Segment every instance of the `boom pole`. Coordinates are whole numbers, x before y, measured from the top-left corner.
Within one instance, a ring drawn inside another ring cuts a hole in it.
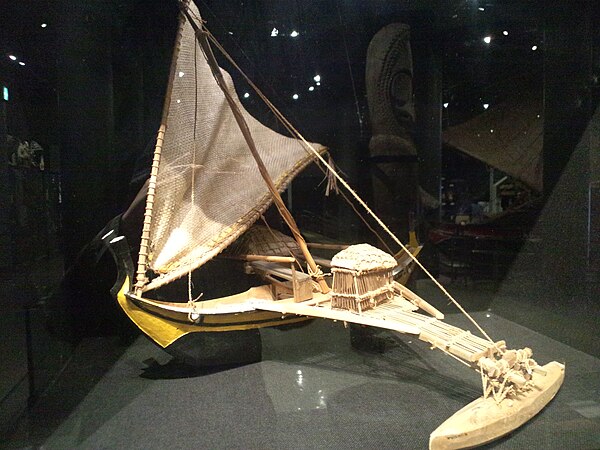
[[[287,208],[258,152],[247,123],[227,87],[204,30],[199,27],[191,17],[188,10],[182,5],[183,12],[187,18],[195,32],[196,37],[206,56],[209,65],[214,76],[226,99],[252,155],[256,162],[260,172],[273,198],[275,204],[280,214],[290,229],[304,256],[312,276],[315,278],[322,292],[326,294],[330,290],[313,258],[308,249],[308,247],[293,217]]]

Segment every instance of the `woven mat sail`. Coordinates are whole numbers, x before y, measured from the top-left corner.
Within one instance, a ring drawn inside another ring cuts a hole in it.
[[[270,204],[272,199],[223,94],[215,81],[190,24],[183,18],[180,41],[168,113],[167,126],[158,173],[156,195],[151,222],[149,267],[161,275],[148,284],[143,290],[153,289],[184,275],[190,270],[200,266],[220,252],[246,230]],[[300,141],[283,136],[264,126],[245,111],[237,99],[231,77],[223,71],[226,82],[247,122],[260,154],[278,189],[283,190],[296,174],[313,159]],[[190,1],[191,16],[200,23],[200,16],[194,4]],[[313,145],[319,152],[325,149],[319,145]]]

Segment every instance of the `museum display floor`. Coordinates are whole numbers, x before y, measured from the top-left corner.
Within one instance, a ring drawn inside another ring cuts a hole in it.
[[[286,331],[262,329],[263,361],[251,365],[207,370],[181,366],[141,335],[127,345],[110,336],[84,339],[60,377],[19,422],[9,440],[0,446],[8,448],[137,448],[141,449],[184,448],[371,448],[418,449],[427,447],[429,433],[448,417],[481,394],[480,375],[411,336],[382,331],[374,337],[378,351],[359,351],[350,346],[349,331],[341,324],[317,320],[304,327]],[[566,363],[565,383],[557,396],[541,414],[503,440],[490,444],[487,448],[526,449],[600,449],[600,366],[596,315],[561,313],[560,309],[528,303],[506,293],[491,292],[485,284],[470,283],[456,286],[465,302],[481,306],[474,316],[494,339],[504,339],[512,347],[530,346],[540,364],[555,360]],[[447,322],[467,328],[466,318],[448,313]],[[420,282],[419,289],[423,296],[432,286]]]

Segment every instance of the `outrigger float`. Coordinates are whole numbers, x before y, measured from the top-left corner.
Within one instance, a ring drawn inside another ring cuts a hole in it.
[[[538,366],[529,348],[509,350],[504,341],[493,341],[417,259],[419,245],[404,246],[346,183],[324,157],[325,147],[307,142],[249,80],[248,81],[294,138],[275,133],[254,119],[239,103],[230,76],[220,69],[212,52],[215,47],[228,56],[207,29],[193,2],[180,1],[180,21],[161,126],[158,134],[147,195],[143,229],[137,267],[133,264],[125,237],[120,234],[117,222],[102,238],[117,262],[120,277],[112,290],[124,312],[149,338],[167,350],[189,333],[215,334],[289,324],[318,318],[382,328],[412,335],[481,373],[483,396],[458,411],[430,435],[430,449],[453,449],[479,446],[512,432],[542,410],[554,398],[564,379],[564,365],[555,361]],[[320,245],[307,244],[279,194],[300,170],[313,161],[338,181],[402,250],[394,256],[368,244],[345,246],[331,259],[313,257],[309,248]],[[216,256],[245,261],[246,268],[263,280],[263,284],[231,296],[204,300],[193,294],[192,272]],[[402,284],[416,264],[471,321],[483,337],[444,322],[444,314]],[[188,298],[175,302],[153,299],[151,291],[188,276]],[[272,202],[291,231],[293,239],[267,227],[252,225]],[[325,276],[320,267],[331,269],[332,277]]]

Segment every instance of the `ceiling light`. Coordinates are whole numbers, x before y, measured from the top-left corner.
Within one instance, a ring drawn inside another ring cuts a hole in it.
[[[443,106],[444,108],[448,108],[449,104],[450,103],[445,102],[447,103],[443,103]]]
[[[245,98],[249,98],[250,96],[251,95],[247,92],[245,93],[244,93],[243,97]]]
[[[531,48],[532,51],[536,51],[538,47],[536,46],[538,45],[533,45]]]
[[[41,26],[41,28],[46,28],[47,27],[47,23],[42,23]]]
[[[275,37],[278,36],[279,32],[277,28],[273,28],[271,32],[271,37]]]
[[[487,110],[489,108],[489,104],[488,103],[484,103],[483,106],[483,108]]]
[[[503,33],[504,36],[508,36],[509,32],[506,30],[504,30]]]
[[[307,89],[312,92],[312,90],[313,92],[315,88],[313,87],[315,86],[311,86]]]
[[[295,30],[293,30],[290,34],[291,37],[295,37],[299,36],[299,33]]]
[[[297,94],[293,94],[292,98],[295,100],[297,100],[299,97],[299,95]]]
[[[490,43],[492,39],[491,36],[485,36],[483,39],[483,41],[487,44],[489,44]]]
[[[25,66],[25,63],[21,61],[17,63],[20,64],[18,65]]]
[[[313,78],[315,82],[320,82],[321,80],[321,79],[320,75],[316,74],[318,75],[314,76],[314,78]]]
[[[485,8],[481,7],[479,7],[478,10],[481,11],[485,11]]]
[[[17,57],[13,55],[9,55],[8,57],[13,61],[16,61],[17,59]]]

